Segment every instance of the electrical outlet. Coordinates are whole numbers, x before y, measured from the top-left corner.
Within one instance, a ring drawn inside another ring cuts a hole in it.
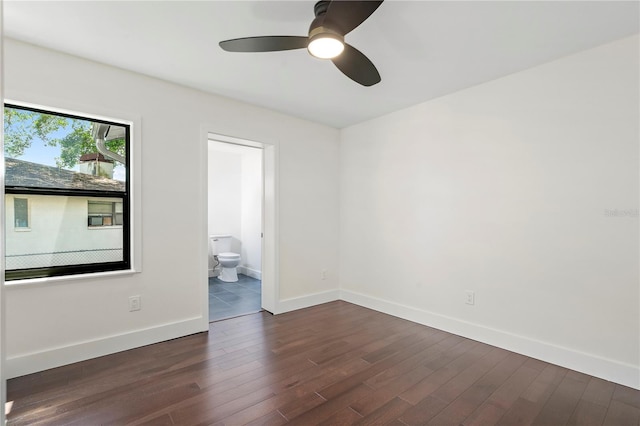
[[[141,310],[141,296],[137,295],[139,296],[133,296],[129,297],[129,310],[130,312],[134,311],[138,311]]]
[[[327,270],[322,270],[321,273],[321,280],[326,280],[327,276]]]
[[[466,297],[465,299],[465,303],[469,305],[474,305],[475,303],[475,293],[472,291],[468,290],[464,292]]]

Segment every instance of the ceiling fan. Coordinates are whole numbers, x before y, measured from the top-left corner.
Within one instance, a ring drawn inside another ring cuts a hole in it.
[[[364,1],[320,0],[314,6],[315,17],[310,26],[308,36],[272,36],[250,37],[222,41],[218,44],[223,50],[231,52],[265,52],[289,50],[307,48],[311,55],[323,59],[330,59],[342,73],[356,82],[364,86],[371,86],[380,82],[381,78],[376,68],[370,60],[357,49],[344,42],[344,36],[360,25],[380,6],[383,1]]]

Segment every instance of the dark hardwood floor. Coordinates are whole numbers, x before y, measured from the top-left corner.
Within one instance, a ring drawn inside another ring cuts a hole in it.
[[[10,425],[36,424],[111,425],[190,425],[195,424],[250,425],[345,425],[349,424],[406,425],[621,425],[640,425],[640,392],[629,388],[464,338],[343,302],[333,302],[277,316],[263,312],[210,324],[210,334],[198,334],[10,380],[8,384],[8,399],[12,407],[8,416]]]

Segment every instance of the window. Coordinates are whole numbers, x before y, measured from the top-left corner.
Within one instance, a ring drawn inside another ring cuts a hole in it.
[[[91,201],[88,201],[88,227],[101,227],[117,225],[123,225],[123,202],[115,202]]]
[[[33,278],[131,269],[130,237],[130,123],[84,117],[82,114],[70,114],[22,106],[5,104],[5,200],[14,199],[4,204],[14,210],[6,212],[5,229],[26,230],[31,232],[5,232],[6,281]],[[104,231],[93,232],[96,228]]]
[[[28,199],[24,198],[14,198],[14,227],[17,229],[29,229]]]

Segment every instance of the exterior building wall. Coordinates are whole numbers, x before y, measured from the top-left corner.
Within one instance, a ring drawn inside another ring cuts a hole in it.
[[[122,260],[122,226],[88,227],[88,201],[92,199],[103,201],[121,201],[116,198],[112,199],[83,197],[5,194],[6,211],[5,228],[7,269],[17,269],[68,264]],[[18,228],[14,226],[14,198],[28,198],[29,224],[28,228]]]

